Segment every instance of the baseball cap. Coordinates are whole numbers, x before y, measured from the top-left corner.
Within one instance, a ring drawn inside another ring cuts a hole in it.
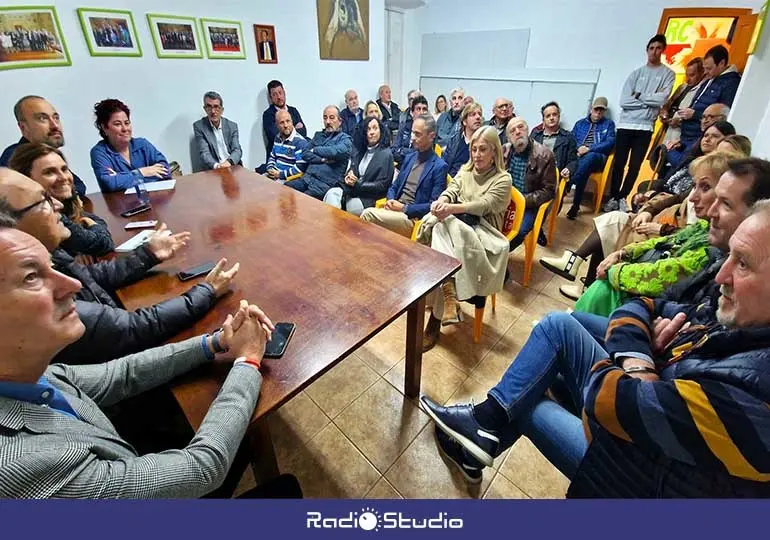
[[[607,109],[608,107],[608,101],[606,97],[598,97],[593,100],[592,108],[600,108]]]

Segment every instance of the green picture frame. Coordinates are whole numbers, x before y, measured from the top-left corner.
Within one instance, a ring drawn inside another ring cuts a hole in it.
[[[231,59],[246,60],[246,55],[245,46],[242,27],[240,21],[204,18],[199,18],[202,34],[201,38],[205,46],[206,54],[209,59]]]
[[[158,58],[183,59],[198,59],[203,58],[201,39],[198,33],[198,25],[195,18],[191,17],[163,14],[147,13],[148,24]]]
[[[91,56],[98,57],[139,57],[143,55],[132,13],[126,10],[94,8],[77,8],[77,12],[86,43]]]
[[[0,6],[0,29],[3,33],[0,43],[0,70],[22,69],[26,68],[71,66],[72,62],[61,27],[55,6],[49,5]],[[17,35],[12,36],[5,34],[6,29]],[[19,30],[20,27],[26,31]]]

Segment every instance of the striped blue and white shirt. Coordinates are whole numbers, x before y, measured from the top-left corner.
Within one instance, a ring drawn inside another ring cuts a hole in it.
[[[280,180],[285,180],[290,177],[304,172],[308,164],[302,157],[302,152],[310,146],[310,141],[303,137],[295,129],[288,138],[282,139],[280,133],[276,136],[267,164],[267,169],[278,169],[280,176]]]

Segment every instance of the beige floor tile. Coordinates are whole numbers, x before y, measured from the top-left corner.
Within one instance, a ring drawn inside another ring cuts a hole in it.
[[[579,280],[571,281],[564,279],[559,276],[555,276],[555,278],[548,283],[542,290],[541,294],[546,296],[559,302],[574,307],[575,301],[572,300],[560,293],[559,288],[565,286],[583,285]]]
[[[308,441],[329,424],[330,420],[323,412],[303,391],[270,416],[270,430],[279,465],[295,453]]]
[[[542,247],[538,246],[533,259],[532,270],[529,283],[528,288],[538,292],[540,292],[550,279],[554,275],[539,264],[539,258],[543,256],[544,252]],[[524,251],[522,250],[515,252],[511,258],[508,266],[512,279],[518,283],[523,285],[524,265]]]
[[[321,409],[330,419],[336,416],[356,398],[379,379],[379,375],[355,355],[350,355],[306,389],[306,393]]]
[[[480,403],[487,399],[487,393],[492,386],[484,384],[476,380],[470,376],[451,397],[447,402],[447,405],[457,404]],[[511,449],[507,449],[494,459],[493,467],[496,471],[505,460],[510,450]]]
[[[485,470],[481,484],[468,484],[458,470],[440,455],[434,436],[434,427],[431,422],[399,458],[385,476],[395,489],[406,498],[480,498],[488,487],[494,473],[492,469]]]
[[[471,373],[472,377],[490,388],[498,383],[503,374],[510,365],[531,334],[532,328],[532,323],[521,319],[515,323],[511,327]]]
[[[494,312],[492,309],[491,296],[488,297],[484,312],[482,328],[482,333],[495,338],[501,337],[519,317],[523,310],[517,307],[503,305],[498,301]],[[461,308],[465,316],[466,321],[472,326],[475,318],[475,307],[471,304],[462,301]]]
[[[546,498],[557,499],[564,498],[570,481],[544,457],[528,438],[522,436],[513,446],[507,458],[501,467],[499,472],[530,497],[539,499]]]
[[[452,395],[468,376],[465,372],[461,371],[446,359],[438,354],[429,353],[423,354],[420,394],[429,396],[435,401],[443,404]],[[404,393],[405,360],[402,360],[385,375],[385,379],[389,382],[400,392]]]
[[[452,365],[466,373],[470,373],[494,345],[499,338],[482,333],[479,343],[473,343],[473,332],[472,323],[466,321],[465,323],[442,327],[439,342],[429,354],[437,354],[449,361]]]
[[[290,457],[288,461],[281,466],[281,472],[295,474],[306,498],[361,498],[375,485],[381,476],[380,474],[334,424],[329,424],[304,447]]]
[[[530,288],[523,286],[513,279],[505,284],[504,289],[497,294],[497,299],[498,305],[509,308],[523,310],[534,301],[538,294],[538,292]]]
[[[546,315],[553,311],[568,311],[574,309],[574,302],[571,306],[569,302],[565,297],[565,302],[544,294],[540,294],[527,308],[516,323],[522,322],[531,325],[535,324]]]
[[[405,327],[400,327],[397,325],[391,324],[385,328],[354,352],[358,357],[376,372],[380,375],[383,375],[403,358],[405,357],[406,339]]]
[[[411,401],[406,398],[383,378],[373,385],[335,418],[334,422],[340,429],[383,474],[411,442],[428,421],[428,417]]]
[[[383,476],[365,496],[366,499],[404,499]]]
[[[529,499],[529,497],[501,474],[497,474],[492,481],[488,489],[484,495],[483,499]]]

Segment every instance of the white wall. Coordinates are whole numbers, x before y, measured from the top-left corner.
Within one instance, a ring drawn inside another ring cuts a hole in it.
[[[663,9],[675,7],[747,7],[758,11],[764,0],[644,0],[639,3],[623,0],[515,0],[434,0],[427,6],[407,13],[405,50],[407,54],[405,86],[417,86],[419,80],[422,34],[434,33],[521,28],[529,28],[531,32],[526,68],[577,68],[602,69],[596,94],[608,97],[611,109],[616,108],[623,82],[630,71],[645,62],[645,47],[648,40],[656,32]]]
[[[770,160],[770,90],[770,36],[770,32],[766,23],[761,39],[754,54],[750,56],[737,94],[733,105],[729,119],[735,126],[738,133],[748,136],[753,142],[752,154]]]
[[[49,99],[62,116],[66,141],[65,152],[73,169],[87,182],[90,191],[98,190],[90,165],[89,150],[100,139],[93,123],[92,106],[101,99],[115,97],[125,101],[131,109],[135,135],[149,139],[171,160],[179,161],[185,172],[191,172],[190,149],[193,122],[203,116],[202,96],[205,91],[214,90],[223,95],[226,116],[239,124],[244,164],[253,168],[265,160],[261,121],[262,112],[267,106],[265,86],[270,79],[280,79],[287,90],[287,102],[299,109],[311,133],[321,128],[323,107],[328,104],[342,104],[345,89],[356,88],[363,105],[366,99],[374,98],[385,73],[384,46],[384,0],[370,0],[370,61],[323,61],[319,60],[316,2],[312,0],[220,0],[213,2],[198,0],[106,0],[90,3],[79,0],[56,0],[56,6],[73,66],[0,71],[0,148],[16,141],[20,135],[11,111],[15,101],[24,94],[39,94]],[[242,23],[247,55],[247,60],[157,59],[145,16],[146,12],[236,20]],[[132,10],[143,52],[142,58],[97,58],[89,56],[75,8],[92,5],[104,8]],[[275,25],[279,60],[277,65],[257,64],[253,30],[254,23]],[[27,0],[6,0],[3,5],[29,5]]]

